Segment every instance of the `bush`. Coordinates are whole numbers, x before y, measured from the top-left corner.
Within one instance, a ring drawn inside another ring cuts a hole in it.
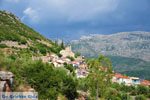
[[[40,50],[41,54],[46,55],[47,51],[45,48],[40,48]]]
[[[75,71],[74,70],[74,68],[72,64],[66,64],[65,62],[64,67],[70,71],[71,72]]]
[[[149,98],[150,98],[150,93],[148,93],[146,97]]]
[[[134,96],[137,95],[137,91],[135,90],[133,90],[130,95]]]
[[[5,44],[0,44],[0,48],[7,48],[9,47]]]
[[[135,98],[135,100],[146,100],[145,96],[143,95],[137,95]]]
[[[58,57],[62,57],[62,56],[59,52],[58,55],[57,53]]]
[[[137,87],[137,94],[141,94],[146,95],[149,93],[149,90],[146,86],[140,85]]]
[[[17,56],[18,55],[12,54],[8,57],[14,60],[16,60]]]
[[[76,54],[75,52],[75,58],[79,57],[77,56],[81,56],[81,55],[78,51]]]
[[[72,57],[68,56],[66,57],[72,61],[76,60]]]

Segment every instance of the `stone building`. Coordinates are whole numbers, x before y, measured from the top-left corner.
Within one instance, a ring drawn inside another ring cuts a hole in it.
[[[64,49],[66,50],[62,50],[61,49],[60,54],[62,54],[63,57],[68,57],[66,56],[74,57],[75,55],[72,50],[71,47],[72,46],[68,46]]]

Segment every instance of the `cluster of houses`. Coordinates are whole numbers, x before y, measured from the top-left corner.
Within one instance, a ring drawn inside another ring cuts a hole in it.
[[[76,68],[75,72],[77,76],[77,78],[83,78],[87,76],[88,74],[88,66],[86,64],[85,58],[82,56],[80,56],[76,58],[75,57],[75,54],[72,52],[71,47],[72,46],[67,46],[65,49],[65,50],[60,51],[60,53],[62,56],[63,57],[59,57],[55,54],[49,55],[38,57],[32,57],[32,60],[35,60],[42,59],[43,62],[53,63],[54,67],[64,67],[64,63],[71,64]],[[123,83],[126,85],[130,86],[131,85],[141,85],[150,86],[150,81],[144,80],[137,77],[134,77],[124,76],[118,73],[115,73],[115,74],[112,79],[113,82],[116,82],[120,84]],[[73,61],[71,61],[68,57],[67,59],[67,55],[68,56],[75,58],[76,59]]]
[[[120,84],[123,83],[128,86],[132,85],[136,86],[137,85],[141,85],[150,86],[150,81],[148,81],[143,79],[137,78],[139,77],[134,77],[124,76],[118,73],[115,73],[115,74],[112,79],[113,82],[116,82]]]
[[[88,74],[88,68],[86,64],[86,62],[83,56],[79,56],[76,58],[75,58],[75,54],[72,52],[71,47],[72,46],[67,46],[65,49],[65,50],[60,51],[60,53],[62,56],[63,57],[59,57],[59,56],[55,54],[50,54],[52,55],[47,54],[46,56],[42,56],[38,57],[32,56],[32,60],[37,60],[41,59],[42,61],[46,63],[47,61],[47,63],[51,63],[55,66],[53,67],[64,67],[64,63],[71,64],[76,68],[75,72],[78,78],[82,78],[87,76]],[[67,56],[72,57],[76,59],[73,61],[72,61],[68,58],[67,57]]]

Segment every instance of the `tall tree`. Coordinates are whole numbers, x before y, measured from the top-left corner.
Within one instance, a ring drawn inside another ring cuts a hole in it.
[[[64,45],[64,41],[62,40],[61,44],[61,48],[64,49],[65,48]]]
[[[104,55],[100,55],[98,58],[93,61],[92,59],[91,63],[93,63],[89,65],[91,65],[91,69],[89,74],[88,77],[89,84],[91,93],[96,100],[98,100],[100,95],[100,97],[103,97],[106,90],[109,86],[111,82],[112,70],[112,68],[110,60],[106,58],[105,57]]]
[[[58,46],[58,39],[56,37],[55,42],[55,46]]]

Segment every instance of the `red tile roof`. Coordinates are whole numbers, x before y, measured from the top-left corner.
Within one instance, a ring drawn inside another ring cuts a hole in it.
[[[131,77],[124,76],[118,73],[117,74],[116,72],[115,77],[120,78],[129,79]]]
[[[144,80],[139,84],[143,85],[148,86],[150,85],[150,82],[146,80]]]

